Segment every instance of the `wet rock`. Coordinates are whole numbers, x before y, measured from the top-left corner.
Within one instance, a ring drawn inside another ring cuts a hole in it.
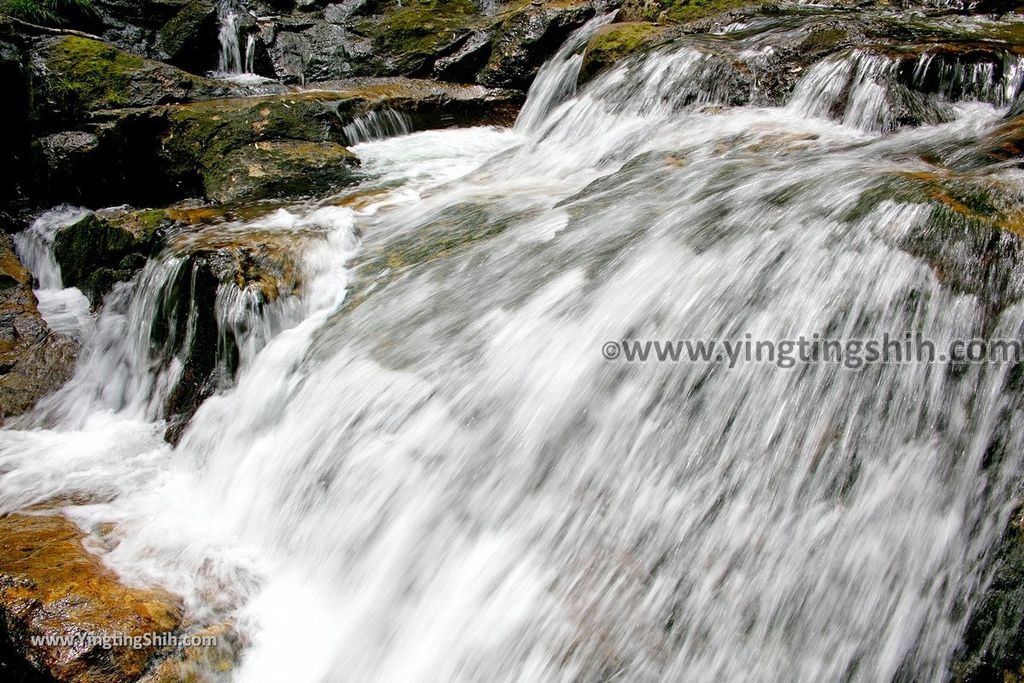
[[[958,683],[987,683],[1019,680],[1024,666],[1024,521],[1019,510],[1011,521],[997,549],[993,563],[993,576],[970,620],[952,666],[952,680]]]
[[[0,232],[0,420],[22,414],[31,408],[37,400],[57,389],[71,375],[78,347],[72,339],[51,332],[40,316],[32,289],[32,276],[16,257],[10,237]]]
[[[316,20],[295,22],[272,22],[260,31],[261,44],[265,46],[266,57],[270,68],[257,66],[257,72],[277,78],[286,83],[304,83],[344,78],[356,73],[353,64],[370,56],[372,48],[370,39],[353,31],[349,27],[336,25],[327,21]]]
[[[242,233],[207,230],[181,236],[168,247],[185,263],[162,296],[162,308],[158,311],[151,341],[160,359],[167,363],[174,359],[183,366],[178,381],[168,394],[162,411],[168,424],[165,438],[174,444],[201,403],[219,388],[229,386],[238,367],[242,335],[247,334],[246,321],[260,318],[263,307],[294,294],[301,285],[295,251],[313,236],[308,234],[259,231]],[[218,318],[218,301],[234,301],[250,314],[231,321]]]
[[[60,267],[64,285],[81,289],[97,307],[102,302],[102,298],[116,282],[128,280],[141,267],[160,241],[161,232],[174,224],[162,209],[142,211],[112,210],[89,215],[57,232],[54,243],[54,255]]]
[[[45,202],[54,204],[63,202],[78,203],[102,191],[104,156],[100,149],[99,138],[93,133],[82,131],[64,131],[42,137],[36,141],[38,186],[36,191]]]
[[[106,43],[76,36],[64,36],[57,38],[46,38],[39,41],[33,53],[36,120],[44,127],[71,125],[89,119],[98,111],[129,108],[231,95],[234,89],[223,83],[192,75],[175,67],[124,52]]]
[[[308,142],[291,140],[260,141],[232,152],[210,171],[206,180],[206,194],[215,201],[227,202],[241,198],[272,198],[313,196],[328,193],[354,181],[354,169],[358,164],[358,158],[344,147],[334,142]]]
[[[140,683],[180,683],[184,681],[204,682],[226,674],[232,670],[238,662],[244,640],[229,623],[219,623],[189,632],[189,637],[195,639],[211,638],[215,642],[211,645],[194,645],[186,647],[158,663],[151,672],[138,681]]]
[[[362,74],[421,76],[429,74],[436,60],[453,52],[477,25],[480,18],[475,5],[468,0],[426,0],[389,8],[386,13],[365,20],[356,26],[359,30],[372,38],[372,61],[369,67],[362,70]]]
[[[497,28],[489,60],[477,77],[478,82],[491,87],[527,89],[543,62],[557,50],[572,31],[580,27],[596,13],[593,3],[548,3],[539,5],[532,4],[503,20]]]
[[[1016,266],[1024,256],[1024,194],[1020,187],[989,175],[984,170],[963,172],[937,168],[933,171],[883,175],[849,212],[849,220],[858,221],[869,215],[882,201],[930,207],[926,221],[917,229],[892,237],[895,246],[927,262],[940,282],[954,291],[975,296],[992,324],[1004,309],[1024,297],[1024,284],[1016,273]]]
[[[158,47],[170,63],[190,71],[200,73],[214,69],[217,63],[219,23],[216,8],[213,4],[204,0],[194,0],[187,4],[158,31]]]
[[[317,194],[339,188],[355,180],[356,158],[342,147],[350,143],[344,127],[360,116],[385,108],[407,112],[415,130],[512,121],[521,96],[511,91],[489,90],[479,86],[458,86],[405,79],[370,79],[324,83],[320,89],[271,96],[201,102],[167,109],[167,131],[162,135],[161,165],[169,176],[180,179],[182,187],[198,187],[198,193],[219,201]]]
[[[661,23],[694,21],[746,7],[757,6],[761,4],[750,0],[624,0],[621,11],[621,19],[625,21],[656,21]]]
[[[647,51],[657,44],[664,29],[648,22],[634,22],[613,24],[603,27],[589,42],[586,48],[580,74],[580,80],[585,81],[630,55]]]
[[[181,622],[181,600],[161,589],[145,589],[126,586],[81,544],[84,534],[65,517],[13,514],[0,518],[0,658],[13,680],[55,680],[79,683],[124,683],[137,680],[161,653],[161,648],[143,641],[147,635],[173,633]],[[79,638],[80,642],[67,645],[33,644],[31,638],[48,636]],[[108,649],[86,638],[100,638],[104,635],[121,638]]]
[[[342,184],[351,181],[351,168],[357,160],[339,145],[344,140],[343,125],[336,108],[337,95],[328,93],[303,93],[285,96],[214,101],[174,108],[168,115],[169,128],[163,139],[163,152],[172,174],[185,177],[194,175],[205,196],[222,201],[244,197],[267,197],[278,191],[289,194],[301,190],[303,174],[310,173],[309,192],[322,189],[331,182]]]

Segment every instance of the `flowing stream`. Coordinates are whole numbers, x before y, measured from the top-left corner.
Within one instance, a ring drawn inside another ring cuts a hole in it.
[[[263,309],[223,294],[217,316],[245,345],[236,377],[202,405],[174,449],[164,441],[159,397],[176,368],[152,363],[151,333],[162,285],[181,261],[171,249],[109,298],[73,380],[18,425],[0,432],[0,511],[75,494],[65,512],[88,530],[115,521],[115,542],[103,558],[130,581],[159,583],[183,595],[194,624],[232,623],[244,645],[232,681],[829,681],[942,680],[986,575],[987,559],[1011,512],[1024,439],[1021,404],[1006,365],[876,364],[854,371],[836,364],[627,363],[602,358],[605,341],[631,339],[790,339],[815,332],[848,339],[921,332],[938,343],[979,336],[1020,337],[1024,310],[1014,297],[993,309],[967,289],[947,286],[928,260],[902,247],[907,236],[931,235],[933,206],[890,199],[863,208],[863,197],[891,174],[934,172],[924,150],[956,150],[998,124],[1020,75],[1008,68],[1000,81],[944,98],[942,123],[895,130],[869,77],[886,69],[856,52],[809,70],[786,107],[731,106],[715,61],[693,47],[670,48],[628,62],[572,93],[579,54],[570,46],[545,68],[515,129],[481,128],[416,133],[355,146],[371,179],[355,192],[215,229],[312,235],[301,252],[302,287]],[[856,89],[847,115],[829,116],[842,87]],[[1021,291],[1021,272],[1010,270],[1008,291]],[[1019,184],[1023,172],[1007,167],[1000,175]]]

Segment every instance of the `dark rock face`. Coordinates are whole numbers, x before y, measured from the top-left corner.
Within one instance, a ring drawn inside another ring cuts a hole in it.
[[[595,14],[595,8],[590,4],[564,7],[530,6],[504,20],[495,31],[490,58],[477,77],[478,82],[488,86],[527,89],[545,59],[555,52],[573,30],[580,27]]]
[[[0,672],[11,677],[5,680],[38,681],[65,681],[71,683],[127,683],[137,680],[164,649],[143,642],[144,635],[175,633],[181,624],[181,600],[161,589],[130,588],[118,582],[118,577],[80,543],[85,534],[64,517],[15,514],[0,518],[0,663]],[[33,645],[32,636],[61,635],[71,638],[100,638],[105,634],[121,634],[128,639],[138,639],[140,647],[124,641],[105,649],[101,643],[84,640],[78,645]]]
[[[5,140],[0,149],[0,165],[9,170],[9,177],[12,181],[0,183],[0,204],[6,204],[14,201],[27,190],[23,186],[28,175],[31,135],[31,79],[22,39],[13,32],[9,24],[0,22],[0,83],[4,84],[7,99],[4,106],[0,108],[0,127],[4,132]]]
[[[211,70],[216,66],[219,24],[216,8],[213,4],[204,0],[194,0],[187,4],[165,24],[159,29],[157,45],[161,52],[166,54],[168,62],[194,73],[201,73]]]
[[[38,399],[55,390],[70,377],[78,349],[77,343],[65,336],[52,333],[40,316],[31,287],[31,273],[17,260],[10,237],[0,232],[0,420],[27,412]]]

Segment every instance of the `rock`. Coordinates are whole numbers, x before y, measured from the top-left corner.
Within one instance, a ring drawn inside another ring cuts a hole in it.
[[[37,152],[37,194],[45,203],[54,204],[65,202],[81,204],[99,194],[103,195],[104,156],[100,149],[99,138],[93,133],[82,131],[62,131],[38,139],[34,145]]]
[[[7,169],[9,181],[0,184],[0,205],[15,201],[30,188],[31,130],[31,100],[30,77],[23,41],[13,29],[10,22],[0,19],[0,83],[4,83],[5,99],[4,107],[0,107],[0,130],[4,130],[4,143],[0,148],[0,167]]]
[[[490,56],[486,64],[477,76],[477,82],[491,87],[528,89],[537,72],[547,58],[554,54],[572,31],[580,27],[596,13],[593,3],[545,3],[538,5],[531,4],[503,20],[497,28]]]
[[[655,21],[660,23],[673,22],[686,22],[698,20],[746,7],[757,6],[761,3],[750,0],[624,0],[619,18],[625,21]]]
[[[217,64],[219,22],[216,7],[211,3],[204,0],[194,0],[187,4],[158,31],[158,46],[170,63],[190,71],[200,73],[214,69]]]
[[[952,666],[952,680],[958,683],[986,683],[990,681],[1018,681],[1024,667],[1024,524],[1019,510],[1011,521],[997,549],[993,563],[994,571],[992,579],[970,619]]]
[[[358,165],[358,158],[344,147],[334,142],[310,142],[290,140],[261,141],[233,151],[211,170],[206,179],[206,195],[212,199],[221,203],[243,198],[253,199],[313,196],[328,193],[354,181],[353,168]]]
[[[304,83],[349,77],[355,73],[353,64],[369,57],[371,53],[371,40],[355,32],[348,27],[336,25],[326,21],[319,21],[295,23],[285,22],[273,22],[259,32],[270,66],[268,74],[287,83]],[[257,67],[259,73],[265,72]]]
[[[65,517],[13,514],[0,518],[0,658],[13,680],[56,680],[71,683],[126,683],[137,680],[165,649],[145,642],[147,635],[174,633],[181,623],[181,600],[163,590],[128,587],[95,556],[86,551],[81,542],[84,534]],[[65,645],[34,644],[31,638],[48,636],[82,639],[77,644]],[[117,638],[107,649],[102,642],[87,642],[89,637],[100,639],[105,635]]]
[[[331,191],[355,180],[356,158],[342,147],[350,143],[344,127],[361,116],[377,110],[392,109],[407,113],[415,130],[463,125],[511,122],[522,95],[513,91],[489,90],[480,86],[459,86],[407,79],[365,79],[323,83],[320,89],[270,96],[201,102],[168,108],[166,115],[167,129],[162,137],[161,166],[169,177],[179,178],[182,186],[199,188],[198,193],[219,201],[317,194]]]
[[[295,251],[316,235],[302,232],[256,231],[244,232],[208,229],[195,233],[183,233],[168,246],[185,263],[172,281],[165,283],[164,308],[157,312],[159,323],[154,325],[151,341],[160,362],[169,363],[174,359],[183,366],[177,383],[167,395],[162,413],[168,424],[165,439],[175,444],[188,422],[201,404],[219,388],[230,384],[238,367],[241,341],[237,336],[243,331],[234,324],[218,319],[218,299],[236,301],[255,317],[263,307],[295,293],[301,284]]]
[[[54,255],[60,267],[64,286],[80,288],[91,300],[94,307],[101,305],[103,297],[116,282],[130,279],[160,242],[161,232],[174,224],[162,209],[141,211],[112,210],[89,215],[59,231],[54,240]]]
[[[385,14],[365,20],[356,27],[372,38],[374,68],[362,72],[383,75],[423,76],[429,74],[436,60],[454,51],[460,40],[467,37],[480,18],[475,5],[469,0],[418,0],[398,7],[389,7]]]
[[[602,28],[588,43],[580,73],[580,81],[587,81],[595,75],[632,54],[646,51],[658,43],[659,36],[663,34],[663,29],[649,22],[633,22],[608,25]]]
[[[930,206],[927,224],[898,236],[891,236],[896,247],[928,263],[941,283],[955,292],[974,295],[990,322],[994,322],[1005,308],[1024,298],[1024,284],[1016,273],[1017,265],[1024,256],[1024,191],[1012,184],[991,176],[984,168],[972,171],[958,171],[937,167],[933,171],[882,175],[872,190],[867,191],[849,212],[849,221],[860,221],[883,202]]]
[[[104,110],[142,107],[229,95],[236,92],[227,84],[187,73],[175,67],[124,52],[106,43],[76,36],[41,39],[34,50],[36,119],[45,128],[70,125],[92,118],[95,113]]]
[[[164,155],[173,174],[183,176],[195,175],[204,195],[220,201],[249,197],[267,197],[276,192],[308,194],[333,181],[343,183],[352,181],[351,167],[356,164],[356,158],[339,145],[344,141],[343,123],[336,110],[337,95],[333,93],[299,93],[285,96],[212,101],[173,108],[168,114],[169,128],[163,138]],[[309,191],[302,191],[302,177],[307,172],[312,173]],[[310,165],[303,169],[302,161]],[[318,159],[318,152],[326,156]]]
[[[78,346],[72,339],[51,332],[39,314],[32,288],[32,276],[16,257],[10,237],[0,232],[0,420],[22,414],[31,408],[37,400],[54,391],[71,376]]]

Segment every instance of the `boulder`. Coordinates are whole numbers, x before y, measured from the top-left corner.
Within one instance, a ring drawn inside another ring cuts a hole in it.
[[[334,142],[312,142],[289,140],[260,141],[233,151],[211,170],[206,179],[206,195],[215,201],[223,203],[242,198],[275,198],[312,196],[328,193],[354,181],[353,168],[358,165],[358,158],[344,147]]]
[[[551,3],[531,4],[503,19],[496,28],[489,59],[476,78],[477,82],[492,87],[527,89],[543,63],[555,53],[571,32],[578,28],[595,15],[595,7],[592,2],[579,3]]]
[[[175,67],[127,53],[106,42],[71,35],[40,39],[33,50],[35,119],[44,129],[53,130],[55,126],[70,126],[96,118],[97,113],[105,110],[144,107],[169,103],[228,96],[235,93],[233,87],[225,83],[193,75]]]
[[[215,5],[205,0],[194,0],[187,4],[165,24],[158,31],[158,47],[169,63],[190,71],[200,73],[211,70],[217,66],[219,21]]]
[[[78,349],[77,343],[67,337],[53,333],[40,316],[32,289],[32,276],[16,257],[10,237],[0,232],[0,420],[22,414],[31,408],[37,400],[54,391],[71,376]]]
[[[632,54],[645,52],[658,43],[664,32],[664,28],[649,22],[615,23],[604,27],[593,36],[586,47],[580,73],[580,81],[586,81]]]
[[[56,234],[54,242],[54,255],[60,267],[64,286],[80,288],[90,299],[94,307],[101,305],[103,297],[116,282],[128,280],[142,266],[161,240],[162,232],[175,224],[162,209],[139,211],[111,210],[88,215],[77,222],[62,229]]]
[[[70,683],[127,683],[137,680],[166,648],[153,643],[153,634],[174,634],[181,622],[181,601],[162,589],[128,587],[81,544],[85,534],[66,518],[57,515],[43,516],[12,514],[0,518],[0,663],[9,680],[55,680]],[[46,636],[70,639],[68,643],[40,644],[31,640]],[[112,639],[104,644],[104,635]]]
[[[196,188],[194,193],[222,202],[241,199],[306,196],[328,193],[356,180],[357,159],[343,147],[351,143],[344,127],[358,118],[377,110],[391,109],[406,113],[414,130],[455,126],[512,122],[522,95],[514,91],[489,90],[480,86],[459,86],[412,79],[363,79],[323,83],[321,87],[280,95],[201,102],[167,108],[165,117],[167,128],[162,137],[161,159],[157,165],[184,187]]]

